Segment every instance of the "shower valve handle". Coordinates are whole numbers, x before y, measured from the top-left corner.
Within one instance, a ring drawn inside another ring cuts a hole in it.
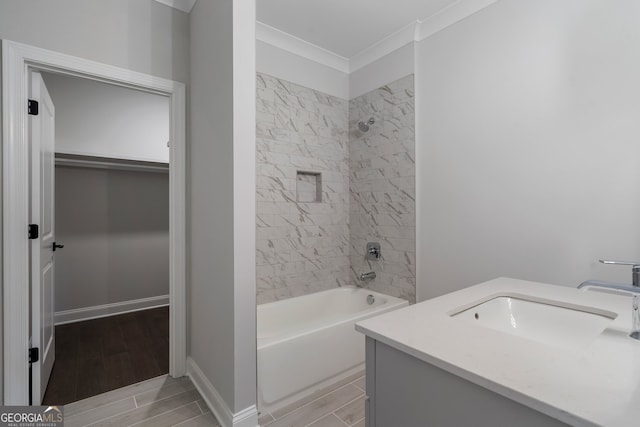
[[[379,243],[377,242],[370,242],[366,244],[366,249],[365,258],[368,260],[374,261],[378,261],[381,257],[381,248]]]

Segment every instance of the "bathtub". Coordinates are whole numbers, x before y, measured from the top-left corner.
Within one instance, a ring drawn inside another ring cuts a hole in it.
[[[258,305],[257,310],[257,360],[259,409],[264,412],[272,411],[304,397],[330,384],[364,369],[365,337],[354,329],[355,322],[408,305],[407,301],[361,288],[342,287],[294,298]],[[375,299],[370,305],[367,300],[370,294]]]

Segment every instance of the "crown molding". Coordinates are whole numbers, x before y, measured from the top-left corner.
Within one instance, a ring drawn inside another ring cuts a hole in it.
[[[361,51],[349,59],[256,20],[256,39],[272,45],[299,56],[348,74],[370,64],[409,43],[423,40],[481,10],[500,0],[460,0],[450,6],[425,19],[413,22]],[[189,13],[197,0],[154,0],[157,2],[185,12]]]
[[[256,39],[277,47],[289,52],[348,74],[366,66],[402,47],[409,43],[421,41],[483,9],[501,0],[460,0],[450,6],[425,19],[413,22],[366,48],[348,59],[328,50],[260,22],[256,22]]]
[[[461,0],[425,19],[413,22],[363,50],[349,59],[350,73],[370,64],[409,43],[420,41],[438,32],[495,3],[500,0]]]
[[[182,11],[187,13],[191,13],[190,12],[197,0],[155,0],[155,1],[168,6]]]
[[[350,71],[348,59],[330,51],[263,23],[256,20],[256,39],[290,52],[299,56],[335,69],[348,74]]]
[[[421,41],[450,26],[468,17],[500,0],[461,0],[425,19],[418,22],[415,35],[415,41]]]
[[[381,58],[415,40],[417,29],[419,22],[417,21],[411,23],[392,34],[388,36],[359,52],[349,59],[349,67],[351,73],[368,65]]]

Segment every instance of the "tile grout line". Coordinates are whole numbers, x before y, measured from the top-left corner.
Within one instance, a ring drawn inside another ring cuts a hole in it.
[[[197,407],[197,402],[193,401],[166,411],[144,419],[133,424],[128,425],[127,427],[131,427],[147,422],[152,419],[156,418],[174,411],[185,407],[195,402]],[[198,416],[202,415],[203,414],[199,414]],[[190,418],[194,418],[196,417],[192,417]]]
[[[97,409],[110,405],[125,401],[126,400],[134,398],[134,396],[130,396],[125,398],[111,402],[110,402],[106,404],[97,406],[93,408],[71,415],[65,417],[65,419],[71,419],[78,416],[87,414],[88,413]],[[134,406],[135,404],[135,398],[134,400]]]
[[[265,415],[266,414],[270,416],[272,418],[266,422],[267,423],[260,426],[261,427],[266,427],[277,420],[276,419],[270,412],[265,412],[263,413],[259,414],[258,418]]]
[[[122,414],[127,413],[136,409],[138,408],[134,408],[129,410],[115,414],[110,415],[106,417],[96,420],[92,420],[91,422],[87,424],[83,424],[83,427],[94,425],[97,423],[101,422]],[[95,408],[93,409],[98,409],[99,407]],[[129,397],[128,399],[132,398],[133,397]],[[85,413],[89,412],[90,411],[86,411]],[[122,399],[125,400],[127,400],[126,399]]]
[[[93,421],[89,424],[85,424],[84,427],[86,427],[94,425],[100,422],[102,422],[121,415],[127,414],[134,411],[139,408],[133,408],[133,409],[115,414],[113,414],[107,417],[103,418],[99,420]]]
[[[346,423],[334,414],[332,413],[328,413],[324,414],[317,419],[308,424],[307,424],[303,427],[308,427],[320,420],[327,417],[332,415],[338,419],[338,421],[345,425],[347,427],[349,427]]]
[[[345,422],[347,421],[341,420],[343,419],[334,412],[336,412],[345,407],[358,400],[363,397],[365,396],[363,395],[361,395],[346,403],[342,406],[338,408],[337,408],[330,413],[336,416],[336,417],[346,425],[348,426],[350,425]],[[360,388],[356,386],[357,389],[361,389]],[[358,421],[360,420],[359,418]]]
[[[205,414],[200,414],[180,422],[181,423],[175,424],[171,427],[177,427],[187,423],[188,422],[204,415]],[[218,427],[221,425],[217,422],[217,418],[216,421],[217,424],[211,427]]]
[[[123,390],[134,386],[138,386],[152,381],[157,380],[162,377],[167,377],[167,374],[163,374],[163,375],[145,380],[116,389],[112,390],[106,391],[97,395],[81,399],[70,403],[64,406],[71,405],[75,405],[81,402],[96,398],[105,394]],[[91,409],[86,410],[73,415],[71,416],[82,414],[90,411],[99,407],[105,406],[113,403],[131,398],[143,393],[157,389],[161,388],[162,384],[158,385],[158,386],[121,399],[99,405]]]
[[[301,409],[323,398],[332,393],[342,389],[351,385],[351,383],[348,383],[341,386],[322,395],[321,395],[315,399],[314,399],[283,414],[280,417],[276,418],[271,414],[270,414],[274,419],[274,421],[277,420],[281,419],[288,415]],[[358,387],[355,388],[359,389]]]
[[[365,419],[365,416],[362,416],[364,417],[358,419],[352,424],[349,426],[353,426],[357,424],[361,421]]]
[[[155,400],[153,400],[145,404],[141,405],[139,405],[137,401],[137,397],[148,392],[153,391],[153,390],[154,389],[143,392],[137,394],[133,396],[136,404],[136,408],[138,408],[143,407],[168,398],[176,396],[180,394],[185,393],[191,391],[195,389],[195,387],[194,387],[183,390],[179,390],[174,393],[164,396],[162,398]],[[159,390],[162,388],[160,387],[157,389]]]
[[[321,395],[314,399],[283,414],[277,418],[271,413],[269,413],[275,421],[280,419],[320,399],[330,394],[348,386],[353,385],[356,389],[361,390],[365,393],[367,393],[359,387],[353,384],[353,382],[357,381],[365,375],[359,377],[352,382],[346,383]]]
[[[328,414],[323,414],[319,417],[313,420],[309,423],[304,425],[304,427],[308,427],[310,426],[321,419],[333,414],[329,413],[326,413]]]
[[[361,387],[360,387],[354,383],[358,382],[361,379],[365,377],[365,375],[363,375],[352,382],[348,384],[354,385],[357,388],[361,390],[366,394],[366,390],[365,390]]]
[[[359,396],[355,398],[341,406],[335,409],[334,411],[322,414],[317,418],[313,420],[309,423],[304,426],[307,427],[321,419],[329,415],[334,415],[339,421],[348,426],[341,418],[334,413],[336,411],[348,405],[363,396]],[[306,404],[296,409],[295,411],[308,405],[334,392],[350,385],[353,385],[350,383],[345,384],[345,385],[323,395],[317,399]],[[353,386],[358,390],[361,388]]]
[[[92,423],[85,425],[88,426],[93,425],[99,422],[107,420],[111,418],[129,413],[141,408],[148,406],[148,405],[142,405],[144,406],[134,408],[123,412],[106,417],[96,421],[90,422]],[[151,403],[149,405],[150,405],[154,403],[156,403],[166,399],[165,398],[158,400]],[[189,402],[184,405],[182,405],[179,407],[185,406],[193,402]],[[169,412],[171,411],[167,411],[165,412]]]

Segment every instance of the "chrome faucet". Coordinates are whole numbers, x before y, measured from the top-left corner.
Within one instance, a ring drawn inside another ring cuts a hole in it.
[[[632,267],[632,286],[636,287],[640,287],[640,262],[615,261],[609,260],[599,260],[601,263],[609,265],[626,265]]]
[[[630,335],[631,338],[638,340],[640,340],[640,295],[634,295],[632,301],[632,325]]]
[[[640,262],[615,261],[609,260],[599,260],[599,262],[609,265],[626,265],[632,267],[632,286],[621,284],[611,283],[592,280],[588,280],[580,284],[577,288],[590,287],[595,287],[607,289],[621,290],[632,294],[632,324],[629,336],[636,340],[640,340]]]
[[[632,285],[619,283],[614,283],[596,280],[588,280],[580,284],[577,288],[592,287],[619,290],[635,294],[640,294],[640,262],[615,261],[609,260],[599,260],[600,263],[611,265],[627,265],[632,267]]]
[[[360,277],[360,281],[366,282],[367,281],[373,280],[376,278],[376,274],[374,271],[370,271],[370,272],[360,274],[359,279]]]

